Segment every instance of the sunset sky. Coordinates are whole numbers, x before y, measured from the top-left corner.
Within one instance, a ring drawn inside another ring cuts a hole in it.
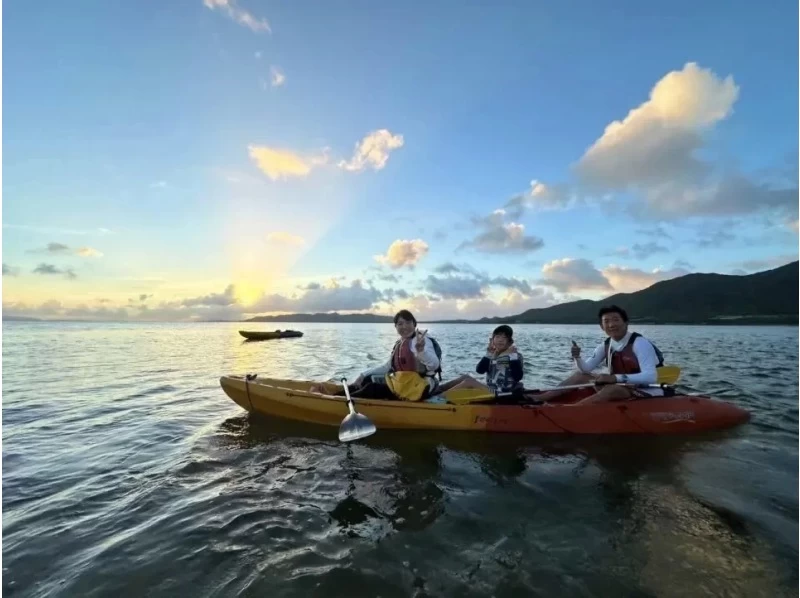
[[[3,307],[5,315],[144,320],[233,319],[278,312],[361,311],[390,314],[405,306],[422,318],[508,315],[577,298],[600,298],[691,272],[749,273],[778,266],[798,258],[798,2],[596,1],[574,2],[301,2],[253,0],[13,1],[3,3]]]

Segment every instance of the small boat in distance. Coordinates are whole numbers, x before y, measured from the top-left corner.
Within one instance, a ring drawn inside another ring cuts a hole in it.
[[[252,341],[269,340],[283,338],[303,337],[303,332],[292,330],[258,331],[250,331],[240,330],[239,334],[248,340]]]

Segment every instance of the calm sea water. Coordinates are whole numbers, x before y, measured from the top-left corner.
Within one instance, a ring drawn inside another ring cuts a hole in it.
[[[794,327],[641,327],[666,353],[668,362],[683,366],[685,384],[752,410],[753,422],[737,429],[694,438],[555,438],[380,431],[368,440],[351,446],[338,443],[335,428],[250,419],[220,389],[217,378],[224,373],[319,379],[350,375],[385,358],[395,338],[392,325],[255,324],[249,328],[302,328],[305,337],[249,344],[238,336],[239,324],[185,324],[3,323],[2,593],[6,596],[465,596],[797,596],[798,580],[798,329]],[[594,326],[515,326],[517,345],[526,356],[528,387],[551,384],[570,372],[569,345],[573,338],[589,351],[602,337]],[[445,352],[445,377],[473,371],[492,327],[479,325],[431,325]]]

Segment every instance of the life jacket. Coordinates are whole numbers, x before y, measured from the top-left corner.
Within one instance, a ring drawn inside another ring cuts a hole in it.
[[[399,339],[395,344],[392,350],[391,359],[391,371],[411,371],[416,372],[423,376],[427,376],[427,369],[424,364],[417,361],[415,354],[411,347],[412,343],[407,339]],[[438,375],[440,381],[442,378],[442,370],[441,366],[442,356],[442,350],[438,342],[432,337],[428,336],[432,343],[436,354],[440,364],[434,372],[434,375]]]
[[[616,351],[612,353],[609,365],[609,373],[614,374],[633,374],[641,372],[639,362],[633,349],[634,341],[642,335],[636,332],[632,332],[627,343],[620,351]],[[663,353],[650,341],[656,353],[658,359],[657,368],[662,367],[664,363]],[[605,353],[608,359],[610,341],[610,337],[604,341]]]

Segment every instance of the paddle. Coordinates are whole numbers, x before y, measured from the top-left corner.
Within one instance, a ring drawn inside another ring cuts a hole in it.
[[[469,389],[454,389],[443,393],[444,398],[449,402],[455,404],[466,404],[494,399],[498,396],[510,396],[510,392],[499,395],[485,389],[467,388]],[[670,385],[675,384],[679,378],[681,373],[681,368],[677,366],[663,366],[657,369],[657,384],[653,385],[645,385],[627,384],[624,386],[639,387]],[[569,390],[587,388],[602,385],[602,383],[592,382],[581,384],[538,389],[525,389],[524,393],[537,393],[551,391]]]
[[[375,426],[366,416],[355,411],[353,402],[349,392],[348,384],[346,378],[342,378],[342,381],[346,396],[349,413],[343,420],[339,429],[339,440],[343,442],[349,442],[367,437],[373,434],[377,431]]]

